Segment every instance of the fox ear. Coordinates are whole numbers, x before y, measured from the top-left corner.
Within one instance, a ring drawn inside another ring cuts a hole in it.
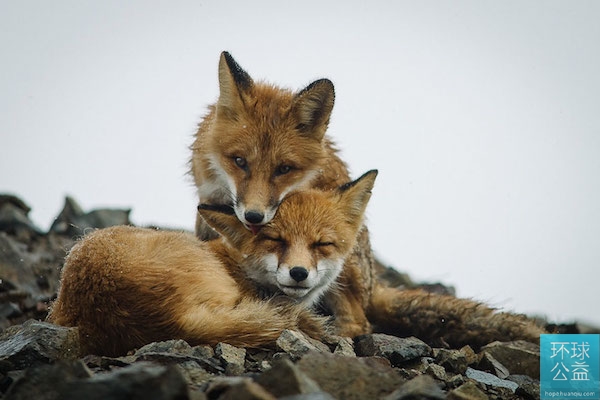
[[[330,117],[334,104],[335,95],[333,83],[327,79],[321,79],[312,83],[296,94],[292,106],[292,112],[295,116],[297,120],[297,124],[296,128],[303,134],[310,136],[318,140],[322,140],[328,125]]]
[[[207,224],[216,231],[230,243],[233,247],[238,248],[246,241],[250,239],[252,235],[250,231],[248,231],[238,219],[232,207],[221,205],[200,204],[198,207],[198,211]]]
[[[376,170],[370,170],[357,179],[343,185],[338,188],[338,192],[340,197],[340,201],[344,206],[346,210],[346,214],[349,222],[354,223],[361,221],[369,200],[371,196],[371,192],[373,188],[378,171]]]
[[[244,71],[228,52],[224,51],[221,55],[219,63],[219,79],[220,95],[217,105],[229,114],[235,114],[236,110],[240,110],[244,104],[243,97],[244,93],[251,89],[254,83],[248,72]]]

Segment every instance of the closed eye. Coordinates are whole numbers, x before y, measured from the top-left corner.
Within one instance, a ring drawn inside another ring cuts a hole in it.
[[[313,247],[322,247],[335,246],[335,244],[334,242],[320,241],[318,242],[313,243]]]
[[[280,243],[285,243],[285,240],[280,237],[262,234],[261,237],[262,240],[271,241],[271,242]]]

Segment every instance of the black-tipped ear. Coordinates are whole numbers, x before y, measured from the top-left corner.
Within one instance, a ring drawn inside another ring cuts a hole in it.
[[[244,70],[240,66],[228,52],[224,51],[221,54],[219,65],[219,79],[220,95],[217,105],[225,110],[229,113],[235,113],[244,105],[243,98],[244,93],[251,89],[254,83],[249,74]]]
[[[232,207],[224,205],[199,204],[198,211],[206,223],[216,231],[230,243],[234,248],[239,248],[244,241],[251,239],[252,235],[250,231],[248,231],[238,219]]]
[[[350,222],[361,221],[371,195],[378,172],[377,170],[370,170],[357,179],[343,185],[338,188],[341,203],[346,207],[346,214]]]
[[[313,137],[318,140],[322,140],[329,122],[331,113],[334,105],[335,95],[333,83],[327,79],[321,79],[312,83],[296,94],[292,107],[292,111],[297,120],[297,124],[296,129],[303,134]]]

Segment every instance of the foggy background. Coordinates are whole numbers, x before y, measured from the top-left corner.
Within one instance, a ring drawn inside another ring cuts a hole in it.
[[[600,1],[348,1],[344,2],[210,1],[17,1],[0,3],[0,192],[14,192],[33,208],[31,217],[45,231],[62,208],[65,194],[72,194],[86,211],[97,207],[131,207],[133,223],[193,229],[196,199],[186,166],[196,126],[218,94],[217,68],[220,51],[228,50],[252,77],[296,89],[325,76],[335,82],[336,98],[329,134],[336,140],[355,177],[374,167],[380,171],[367,216],[377,256],[418,280],[439,281],[455,286],[460,296],[478,299],[508,310],[547,315],[550,319],[567,322],[574,318],[599,324],[600,204]]]

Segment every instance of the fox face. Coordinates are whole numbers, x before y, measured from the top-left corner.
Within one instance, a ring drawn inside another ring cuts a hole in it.
[[[238,219],[250,230],[257,231],[258,227],[271,221],[284,197],[292,191],[308,188],[313,180],[320,172],[327,157],[323,141],[334,102],[334,90],[332,82],[325,79],[316,81],[297,93],[262,83],[255,83],[227,52],[221,55],[219,67],[220,95],[218,101],[200,126],[196,141],[193,146],[192,169],[198,188],[201,203],[226,204],[232,205]]]
[[[350,253],[356,242],[356,236],[362,225],[363,216],[378,171],[372,170],[356,180],[331,191],[308,190],[291,194],[283,200],[274,218],[254,234],[243,227],[231,211],[209,205],[199,205],[199,212],[212,228],[216,230],[229,245],[232,252],[237,252],[240,267],[247,278],[256,283],[259,288],[273,294],[283,294],[309,307],[314,305],[325,292],[331,288],[342,270],[346,256]]]

